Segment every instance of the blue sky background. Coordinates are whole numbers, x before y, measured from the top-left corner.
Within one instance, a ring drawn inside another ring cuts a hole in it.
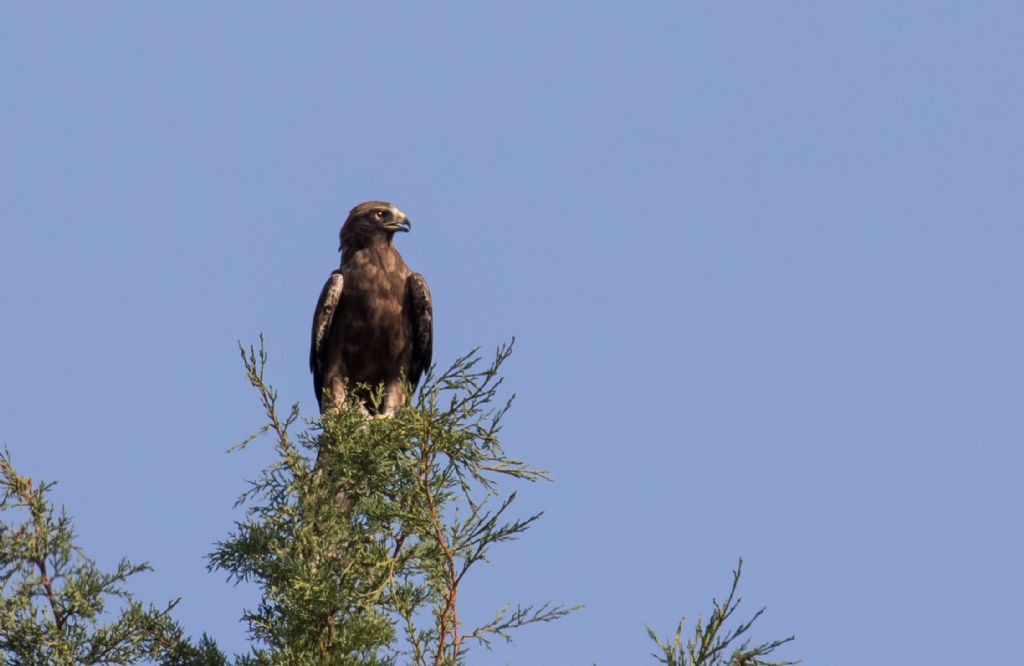
[[[522,489],[520,511],[548,510],[532,534],[495,552],[494,567],[466,581],[463,617],[482,621],[507,600],[584,602],[588,608],[559,623],[523,630],[515,646],[476,654],[475,664],[653,664],[643,623],[667,632],[683,611],[694,616],[725,590],[737,556],[746,558],[746,610],[768,605],[756,636],[798,635],[783,655],[816,664],[1012,663],[1024,609],[1022,503],[1024,208],[1024,5],[1011,2],[907,2],[392,3],[4,3],[0,8],[0,430],[21,472],[60,482],[55,495],[73,510],[85,549],[108,567],[123,553],[156,566],[135,588],[154,602],[181,595],[178,616],[193,634],[208,630],[229,652],[247,649],[239,613],[256,595],[205,571],[205,555],[239,515],[231,502],[268,456],[267,446],[228,456],[224,450],[262,423],[234,345],[265,335],[281,399],[316,413],[307,360],[309,320],[323,279],[337,263],[336,232],[349,208],[365,198],[391,199],[416,223],[398,243],[409,264],[429,279],[436,304],[436,362],[517,336],[506,382],[520,396],[504,431],[510,452],[553,471],[558,483]]]

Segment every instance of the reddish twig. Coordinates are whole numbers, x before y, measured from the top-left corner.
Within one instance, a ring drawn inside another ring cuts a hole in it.
[[[430,470],[429,459],[429,450],[423,444],[421,456],[421,477],[435,535],[438,543],[445,555],[449,580],[449,588],[445,606],[439,617],[439,638],[434,664],[439,666],[442,662],[449,623],[451,627],[451,632],[453,655],[453,663],[457,660],[459,646],[461,642],[458,633],[457,608],[458,576],[456,572],[454,553],[444,537],[443,530],[434,499],[430,490],[429,475]]]
[[[54,616],[55,625],[59,631],[63,630],[66,619],[60,609],[53,591],[52,580],[49,575],[46,563],[46,547],[41,556],[32,560],[38,569],[40,574],[41,583]],[[27,504],[32,516],[34,532],[37,537],[41,537],[43,531],[41,523],[41,512],[32,498],[32,479],[27,479],[27,488],[23,497]]]

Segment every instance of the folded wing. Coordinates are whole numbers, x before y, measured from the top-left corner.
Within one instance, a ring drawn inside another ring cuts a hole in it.
[[[432,302],[428,286],[423,276],[417,273],[412,273],[406,280],[408,311],[411,319],[413,336],[411,361],[407,377],[414,387],[418,384],[421,377],[430,367],[432,355]]]
[[[342,293],[344,281],[340,269],[333,272],[325,283],[318,300],[312,324],[310,355],[309,361],[314,383],[314,388],[318,404],[322,403],[322,372],[324,361],[324,349],[338,305]]]

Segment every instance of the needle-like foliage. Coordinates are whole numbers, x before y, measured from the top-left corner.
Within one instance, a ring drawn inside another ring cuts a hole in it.
[[[54,483],[38,482],[15,472],[9,450],[0,454],[0,517],[0,589],[0,656],[5,664],[21,666],[60,666],[133,664],[148,660],[178,660],[189,649],[170,613],[177,602],[173,601],[161,609],[139,602],[125,587],[129,578],[151,567],[122,559],[111,573],[103,571],[76,547],[72,521],[63,508],[58,510],[47,497]]]
[[[246,507],[246,517],[210,556],[210,569],[225,571],[233,581],[254,581],[264,593],[260,605],[244,613],[256,646],[245,664],[463,664],[470,644],[487,646],[495,636],[508,640],[512,630],[528,624],[558,619],[573,609],[549,604],[505,609],[476,627],[459,615],[458,594],[469,569],[485,561],[492,545],[520,536],[540,515],[509,517],[515,493],[501,495],[499,479],[534,481],[547,478],[545,473],[507,455],[498,440],[501,421],[512,401],[497,403],[501,367],[512,347],[499,347],[492,363],[484,364],[476,350],[456,360],[447,371],[427,377],[413,404],[388,418],[371,418],[355,404],[328,412],[308,430],[293,437],[289,430],[299,418],[297,405],[282,419],[277,412],[277,393],[263,380],[267,354],[260,348],[241,349],[248,377],[259,394],[268,422],[257,434],[271,433],[277,459],[251,483],[238,502]]]
[[[694,627],[692,636],[684,640],[684,618],[681,618],[671,639],[662,641],[651,628],[647,627],[648,635],[656,644],[661,652],[653,655],[666,666],[786,666],[798,663],[791,661],[769,661],[764,659],[781,646],[793,640],[793,636],[752,645],[746,635],[754,623],[764,612],[764,608],[757,610],[747,621],[738,623],[730,628],[726,625],[742,601],[736,595],[742,571],[742,558],[733,572],[732,586],[723,603],[713,599],[713,609],[706,623],[700,616]]]
[[[446,372],[428,375],[412,403],[389,418],[373,418],[356,403],[328,412],[295,435],[291,431],[299,420],[298,404],[280,416],[275,391],[264,379],[267,359],[261,340],[258,348],[241,349],[248,380],[257,391],[267,422],[235,449],[243,448],[262,435],[269,435],[276,455],[238,498],[246,512],[225,541],[216,544],[207,565],[235,582],[254,582],[262,592],[258,606],[242,612],[253,642],[250,653],[229,660],[206,634],[193,645],[170,616],[176,600],[161,608],[146,606],[126,590],[127,579],[150,568],[123,559],[112,572],[103,572],[75,546],[71,519],[47,499],[52,485],[17,475],[6,450],[0,456],[0,659],[13,666],[61,666],[158,663],[163,666],[453,666],[466,665],[470,647],[489,648],[495,639],[511,641],[513,631],[526,625],[557,620],[576,609],[547,602],[527,606],[511,603],[477,623],[460,613],[467,571],[487,561],[492,546],[519,537],[542,515],[513,516],[515,493],[503,490],[509,483],[548,479],[546,473],[507,455],[499,439],[500,426],[512,400],[498,401],[501,367],[511,352],[511,345],[499,347],[489,364],[475,350],[456,360]],[[666,666],[783,666],[796,662],[770,661],[766,658],[793,637],[752,645],[747,635],[763,608],[745,622],[733,623],[742,561],[734,572],[730,594],[685,638],[681,619],[672,638],[663,640],[647,628],[659,651],[653,655]],[[381,391],[362,386],[379,401]]]

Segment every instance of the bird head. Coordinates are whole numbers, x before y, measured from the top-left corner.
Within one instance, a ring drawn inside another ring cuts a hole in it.
[[[382,201],[368,201],[359,204],[351,210],[340,232],[340,248],[341,252],[358,249],[382,241],[390,244],[395,232],[408,232],[411,227],[411,222],[402,211],[390,203]]]

